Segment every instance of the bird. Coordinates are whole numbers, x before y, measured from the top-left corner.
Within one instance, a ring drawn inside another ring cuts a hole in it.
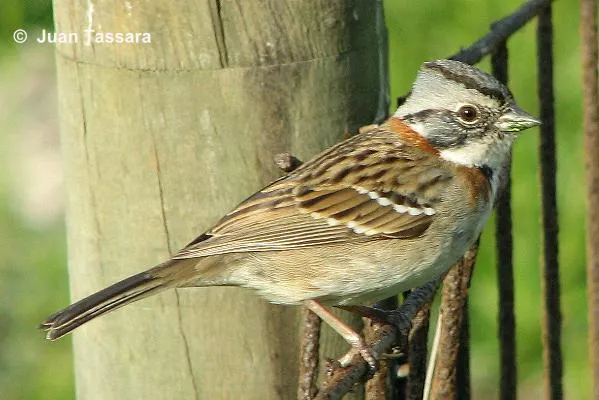
[[[332,314],[326,307],[370,304],[418,286],[440,276],[465,253],[478,238],[491,212],[500,190],[502,172],[510,163],[512,146],[519,132],[540,124],[539,120],[518,107],[510,90],[491,75],[467,64],[451,60],[437,60],[424,63],[419,69],[410,93],[394,114],[381,124],[350,137],[326,150],[252,195],[166,261],[105,288],[53,314],[39,325],[49,340],[58,339],[84,323],[115,309],[170,288],[187,287],[233,286],[248,288],[272,303],[287,305],[305,305],[339,333],[372,365],[374,357],[359,334]]]

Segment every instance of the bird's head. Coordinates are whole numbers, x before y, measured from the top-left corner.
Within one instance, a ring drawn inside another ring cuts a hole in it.
[[[518,132],[540,124],[540,121],[520,108],[515,102],[512,94],[507,87],[492,76],[474,67],[457,61],[447,60],[439,60],[424,63],[419,72],[410,94],[404,103],[399,107],[394,116],[401,119],[422,136],[439,151],[442,158],[460,164],[468,166],[489,167],[495,171],[500,170],[509,160],[512,144]]]

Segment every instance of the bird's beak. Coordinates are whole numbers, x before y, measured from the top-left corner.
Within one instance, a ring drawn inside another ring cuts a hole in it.
[[[495,124],[500,131],[507,132],[516,132],[524,130],[541,124],[541,121],[523,110],[515,104],[513,104],[498,119]]]

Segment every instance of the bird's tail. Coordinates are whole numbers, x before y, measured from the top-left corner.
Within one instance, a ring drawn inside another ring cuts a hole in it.
[[[195,269],[193,265],[193,260],[170,260],[153,268],[125,279],[93,294],[50,316],[39,325],[39,329],[47,332],[46,338],[52,340],[57,339],[67,334],[79,326],[97,317],[117,308],[172,287],[183,286],[194,278],[193,274]]]

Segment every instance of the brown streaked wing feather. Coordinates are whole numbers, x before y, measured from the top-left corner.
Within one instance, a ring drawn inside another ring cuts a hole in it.
[[[411,207],[414,211],[419,209],[420,215],[410,215],[407,211],[400,212],[393,208],[398,205],[391,202],[390,197],[386,192],[378,192],[374,190],[367,193],[361,193],[356,189],[344,187],[333,193],[328,192],[322,196],[303,202],[301,196],[296,197],[299,202],[298,206],[301,212],[308,213],[315,218],[326,219],[328,223],[341,225],[351,229],[356,233],[360,235],[372,236],[376,235],[391,236],[401,235],[404,225],[410,229],[415,225],[422,224],[428,226],[432,220],[432,215],[426,215],[421,208]],[[355,218],[344,223],[342,219],[337,219],[336,215],[347,212],[354,214]],[[375,193],[380,197],[376,199],[370,198],[370,193]],[[362,214],[359,210],[367,210],[367,213]],[[383,205],[379,204],[378,199],[383,200]],[[335,198],[335,202],[330,201],[331,196]],[[382,222],[377,219],[386,216]]]
[[[315,219],[309,215],[301,214],[296,211],[283,216],[279,214],[279,218],[275,218],[272,213],[266,211],[259,220],[252,217],[247,218],[255,223],[244,223],[237,232],[221,233],[212,231],[207,235],[205,240],[185,248],[176,254],[174,258],[185,258],[200,257],[228,253],[287,250],[309,246],[347,242],[351,231],[342,226],[331,226],[324,220]]]
[[[273,183],[249,198],[221,220],[213,229],[200,237],[178,253],[174,258],[193,258],[225,253],[288,250],[311,246],[389,238],[410,238],[423,234],[433,221],[436,202],[453,175],[451,171],[435,166],[437,172],[429,172],[434,165],[433,157],[429,151],[422,151],[402,141],[401,135],[390,131],[383,125],[380,129],[357,135],[333,147],[285,177]]]

